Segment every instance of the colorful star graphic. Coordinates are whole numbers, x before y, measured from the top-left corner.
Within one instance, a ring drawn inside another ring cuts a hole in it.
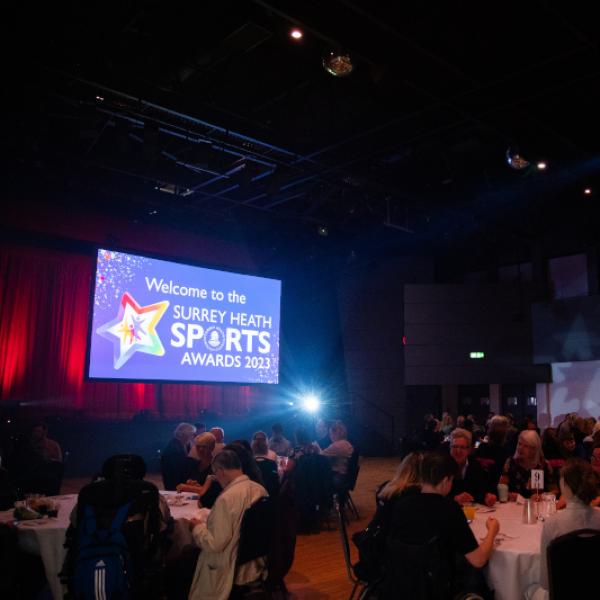
[[[119,369],[137,352],[141,352],[160,356],[164,355],[165,351],[155,328],[169,305],[169,301],[163,301],[143,307],[139,306],[129,293],[125,292],[122,296],[117,318],[101,326],[96,330],[97,334],[113,342],[114,346],[114,368]]]

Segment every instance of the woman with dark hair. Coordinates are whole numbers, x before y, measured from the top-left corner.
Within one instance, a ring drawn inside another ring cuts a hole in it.
[[[589,505],[598,495],[597,480],[590,464],[580,458],[569,458],[560,472],[560,487],[563,497],[566,501],[566,508],[549,517],[543,525],[540,552],[541,559],[540,568],[540,583],[533,586],[528,590],[526,597],[537,600],[548,598],[548,569],[546,557],[547,548],[551,541],[560,536],[579,529],[593,529],[600,530],[600,512]]]

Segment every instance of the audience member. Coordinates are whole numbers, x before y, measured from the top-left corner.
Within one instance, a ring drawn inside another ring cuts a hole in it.
[[[265,432],[260,431],[253,434],[253,440],[251,446],[253,455],[257,461],[259,457],[268,459],[273,461],[277,461],[277,454],[273,450],[269,448],[269,444],[267,440],[267,436]]]
[[[509,455],[506,445],[506,439],[508,428],[508,421],[505,416],[495,415],[489,421],[487,435],[474,452],[474,456],[478,459],[489,460],[494,461],[487,469],[490,483],[493,487],[499,480],[505,463]]]
[[[261,470],[253,456],[250,444],[245,440],[235,440],[223,448],[226,450],[230,450],[236,453],[240,462],[243,473],[252,481],[256,482],[264,487],[264,483]]]
[[[529,588],[526,597],[531,599],[540,600],[549,598],[548,567],[546,557],[547,548],[551,541],[560,536],[579,529],[593,529],[600,530],[600,512],[589,505],[597,495],[596,478],[591,466],[585,461],[580,458],[569,458],[560,472],[560,487],[563,497],[566,501],[566,508],[549,517],[544,523],[542,533],[540,553],[540,583]]]
[[[178,484],[185,482],[186,476],[188,450],[191,442],[196,432],[196,427],[189,423],[183,423],[179,424],[174,431],[173,436],[161,454],[161,469],[164,487],[167,490],[175,490]]]
[[[447,412],[443,412],[440,428],[444,436],[448,436],[451,432],[454,427],[454,422],[451,415]]]
[[[584,453],[583,446],[578,446],[572,430],[564,428],[559,431],[558,440],[558,449],[560,454],[560,458],[564,460],[575,457],[584,458]]]
[[[520,433],[515,454],[506,461],[500,482],[509,485],[509,496],[514,500],[519,493],[523,497],[528,498],[537,491],[531,488],[531,469],[540,469],[544,471],[544,485],[540,492],[555,489],[550,468],[543,455],[541,447],[541,441],[537,433],[531,430],[525,430]]]
[[[62,462],[62,452],[59,444],[55,441],[47,437],[48,428],[45,423],[37,423],[32,428],[30,437],[33,450],[45,461],[53,461]]]
[[[440,423],[436,418],[432,418],[426,421],[425,428],[423,432],[422,445],[423,449],[427,451],[432,451],[438,449],[443,440],[443,435],[440,430]]]
[[[192,519],[190,523],[194,540],[201,550],[189,596],[190,600],[220,599],[225,600],[230,596],[233,585],[245,585],[262,578],[266,570],[265,557],[254,559],[242,565],[236,566],[237,551],[242,519],[246,510],[259,499],[267,495],[266,490],[243,474],[241,464],[237,454],[233,451],[224,449],[215,456],[212,463],[212,470],[223,491],[216,501],[206,522],[200,519]]]
[[[206,432],[195,437],[194,442],[198,459],[188,457],[186,460],[186,482],[177,486],[176,491],[196,493],[199,497],[199,506],[211,508],[221,491],[221,487],[212,475],[211,466],[215,445],[215,438],[211,433]]]
[[[325,419],[319,418],[315,425],[316,441],[320,448],[325,448],[331,445],[332,441],[329,433],[331,422]]]
[[[493,491],[495,491],[490,484],[487,474],[476,459],[468,460],[472,450],[472,437],[470,432],[464,429],[456,428],[450,435],[450,453],[459,468],[457,473],[453,480],[453,484],[449,496],[460,504],[475,502],[492,506],[496,503],[497,498]]]
[[[286,439],[283,434],[283,427],[278,422],[272,426],[272,437],[268,440],[269,448],[278,456],[289,456],[293,450],[292,445],[289,440]]]
[[[456,502],[447,497],[453,485],[453,478],[458,472],[458,465],[446,452],[425,453],[421,465],[421,494],[404,494],[395,504],[389,541],[390,555],[385,580],[383,597],[395,597],[399,585],[408,599],[418,597],[418,591],[410,588],[419,573],[414,572],[414,567],[405,562],[406,556],[394,556],[399,544],[424,545],[436,539],[440,546],[440,560],[447,563],[442,571],[449,576],[436,584],[449,586],[447,597],[453,597],[460,592],[474,592],[489,595],[481,574],[470,567],[481,568],[486,564],[493,550],[494,540],[499,530],[499,522],[494,518],[489,516],[486,522],[487,534],[482,543],[478,543],[462,511]],[[454,582],[450,577],[455,572]]]
[[[219,427],[214,427],[210,429],[210,433],[213,435],[216,441],[214,451],[215,455],[221,451],[225,447],[224,436],[224,432],[223,428]]]
[[[330,458],[334,486],[341,485],[343,482],[347,473],[349,459],[355,450],[347,439],[347,430],[345,425],[340,421],[334,421],[330,428],[329,433],[333,443],[326,448],[321,450],[321,454]]]
[[[414,452],[407,455],[400,463],[393,478],[380,486],[376,493],[376,513],[364,532],[359,532],[352,537],[359,550],[359,561],[354,567],[355,574],[363,581],[375,581],[382,576],[386,552],[386,537],[391,528],[392,517],[395,503],[406,494],[413,493],[417,495],[420,491],[421,479],[420,472],[423,453],[419,452]],[[373,537],[367,548],[361,545],[361,534],[364,539],[365,532],[373,532],[378,530],[382,532],[376,536],[376,545],[373,544]]]
[[[544,456],[547,460],[552,460],[561,458],[561,453],[560,453],[557,429],[552,427],[549,427],[544,430],[542,437],[542,449]]]

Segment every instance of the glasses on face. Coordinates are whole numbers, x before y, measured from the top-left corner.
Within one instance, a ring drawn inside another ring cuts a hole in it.
[[[466,451],[470,449],[470,446],[458,445],[452,445],[451,448],[457,450],[462,450]]]

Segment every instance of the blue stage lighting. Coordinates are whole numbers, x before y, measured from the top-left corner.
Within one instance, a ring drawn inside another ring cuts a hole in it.
[[[307,412],[315,414],[319,409],[320,405],[320,400],[315,394],[311,393],[303,396],[301,400],[302,408]]]

